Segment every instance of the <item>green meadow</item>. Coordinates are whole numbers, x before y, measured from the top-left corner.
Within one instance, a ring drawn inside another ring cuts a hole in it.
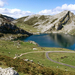
[[[73,73],[75,70],[74,68],[69,67],[62,65],[52,62],[51,61],[47,59],[45,53],[47,52],[41,52],[44,51],[72,51],[67,49],[61,48],[54,48],[44,47],[40,47],[37,45],[33,44],[29,42],[24,42],[19,40],[15,41],[11,40],[13,41],[8,41],[0,40],[0,55],[5,56],[11,57],[12,60],[16,55],[19,56],[24,53],[27,53],[29,54],[26,54],[20,57],[15,58],[17,59],[18,58],[20,60],[26,59],[33,60],[33,62],[35,65],[38,65],[49,68],[52,70],[55,70],[55,73],[60,70],[63,72],[63,71],[67,71]],[[49,56],[50,58],[57,61],[57,58],[60,60],[58,61],[64,63],[75,66],[75,61],[74,57],[75,59],[75,54],[73,53],[50,53]],[[1,67],[5,68],[9,66],[10,65],[4,65],[7,63],[7,64],[11,64],[11,66],[13,61],[10,62],[10,63],[5,62],[7,61],[2,60],[2,62],[0,59],[0,67]],[[26,73],[22,71],[22,73],[20,70],[20,72],[16,69],[14,69],[18,71],[20,75],[28,75],[28,73]],[[66,58],[61,59],[61,57],[65,57],[66,55]],[[35,48],[38,50],[33,50],[33,48]],[[39,74],[37,75],[41,75],[43,74]],[[32,63],[28,62],[31,64],[32,64]],[[30,53],[27,52],[32,52]],[[67,74],[69,75],[68,72]],[[21,62],[23,62],[22,60]],[[15,63],[17,63],[16,61]],[[22,65],[21,67],[23,67]]]

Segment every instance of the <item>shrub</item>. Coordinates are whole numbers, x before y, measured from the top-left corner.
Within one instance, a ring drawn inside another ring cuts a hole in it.
[[[75,75],[75,73],[70,72],[66,72],[59,69],[54,69],[41,66],[34,63],[26,62],[21,59],[15,59],[5,56],[0,55],[1,62],[2,61],[4,61],[5,62],[7,66],[12,67],[14,67],[16,71],[17,70],[19,72],[20,72],[31,75]]]
[[[0,63],[1,66],[3,64],[1,63]]]

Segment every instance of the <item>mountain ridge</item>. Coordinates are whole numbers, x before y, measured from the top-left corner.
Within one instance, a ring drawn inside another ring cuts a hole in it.
[[[8,16],[0,14],[0,37],[2,37],[2,40],[3,38],[5,39],[8,38],[9,39],[10,36],[10,41],[12,37],[13,39],[18,37],[22,37],[23,36],[23,37],[26,37],[32,35],[32,33],[27,32],[26,30],[24,30],[22,28],[17,27],[14,23],[12,23],[13,20],[16,20]],[[20,34],[18,35],[18,34]],[[11,36],[12,35],[12,36]],[[5,37],[5,38],[4,38]],[[1,39],[1,38],[0,39]]]
[[[58,14],[52,16],[50,15],[41,15],[35,14],[37,15],[26,16],[22,18],[20,18],[12,22],[16,22],[15,23],[18,27],[17,22],[18,24],[21,23],[25,24],[31,26],[32,26],[32,27],[37,29],[37,32],[42,33],[49,33],[54,32],[61,33],[70,34],[71,33],[72,35],[75,34],[75,33],[72,34],[71,32],[73,32],[71,31],[75,29],[75,15],[70,11],[65,10],[65,11],[62,12]],[[32,30],[31,28],[30,30]]]

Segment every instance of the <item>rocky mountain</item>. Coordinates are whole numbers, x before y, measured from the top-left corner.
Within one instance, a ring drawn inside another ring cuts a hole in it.
[[[5,15],[0,14],[0,22],[4,22],[2,21],[6,22],[10,22],[16,19],[13,18]]]
[[[9,16],[3,15],[2,15],[4,18],[9,20],[10,21],[16,20],[15,19]]]
[[[0,37],[3,36],[2,34],[25,34],[29,36],[30,35],[32,34],[18,27],[14,24],[12,22],[14,19],[10,17],[0,14],[0,33],[3,33],[1,34],[0,35]]]
[[[22,18],[20,18],[14,21],[12,21],[16,24],[22,23],[28,25],[29,26],[33,26],[31,27],[35,28],[39,31],[41,32],[39,33],[47,33],[56,32],[60,33],[59,32],[64,33],[68,34],[66,33],[74,35],[75,33],[74,28],[75,30],[75,15],[71,12],[66,10],[58,14],[52,16],[48,15],[37,15],[39,14],[24,17]],[[31,28],[30,30],[32,30]]]

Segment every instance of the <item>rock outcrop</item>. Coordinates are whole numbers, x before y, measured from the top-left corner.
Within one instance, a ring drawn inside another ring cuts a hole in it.
[[[24,18],[24,17],[16,20],[16,21],[13,22],[18,23],[21,21],[21,22],[27,24],[25,25],[30,25],[31,27],[31,25],[35,28],[36,28],[40,31],[42,31],[39,33],[45,33],[56,32],[69,33],[74,29],[75,29],[75,15],[71,12],[66,10],[58,14],[52,16],[48,15],[34,15],[28,16]]]
[[[10,17],[0,14],[0,33],[7,34],[27,34],[28,36],[31,35],[32,35],[32,34],[18,27],[13,23],[12,22],[14,19]]]
[[[1,33],[5,33],[18,34],[26,34],[30,35],[31,34],[26,31],[20,28],[13,24],[9,23],[2,23],[0,26],[0,31]]]
[[[19,75],[16,71],[11,68],[8,68],[4,69],[0,67],[0,75]]]

